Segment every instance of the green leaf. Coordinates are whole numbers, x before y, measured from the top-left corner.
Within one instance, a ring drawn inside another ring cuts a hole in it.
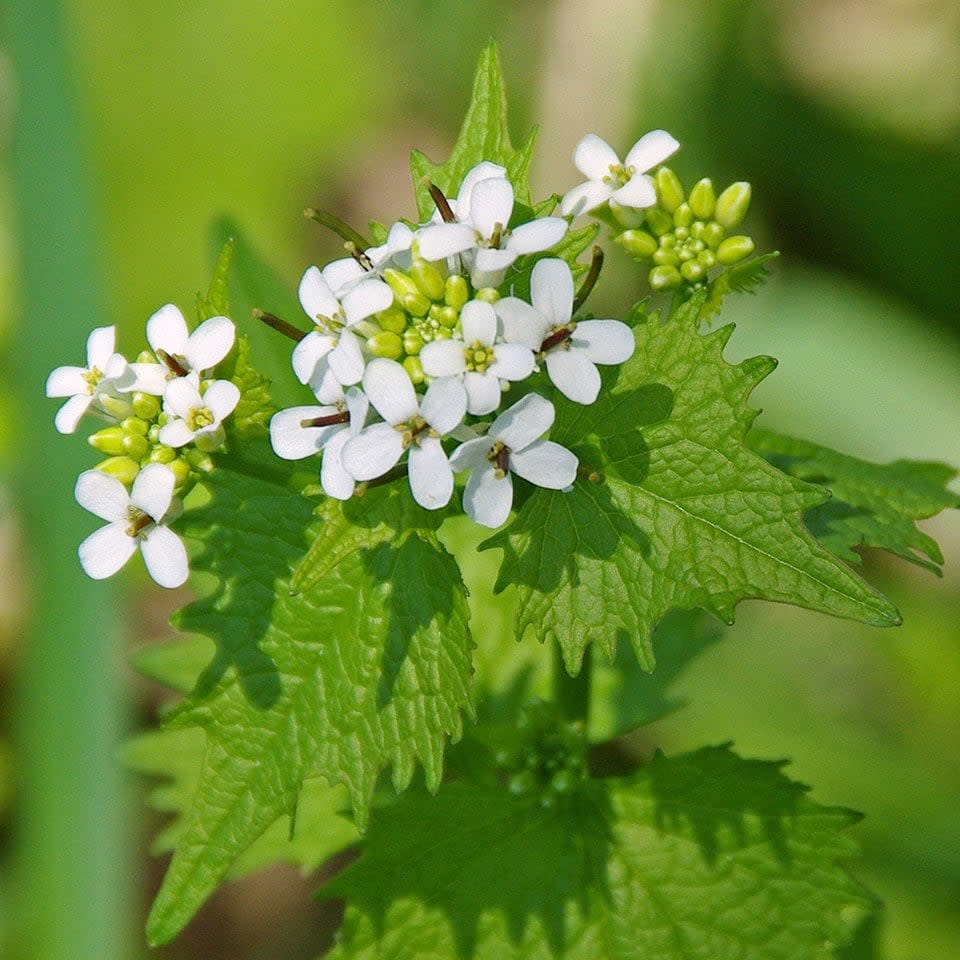
[[[240,457],[223,457],[207,483],[206,500],[185,513],[177,528],[203,545],[192,561],[193,582],[201,597],[174,618],[178,628],[213,639],[217,650],[190,695],[167,717],[168,728],[201,727],[205,735],[203,769],[183,830],[147,925],[151,943],[167,942],[180,930],[240,856],[278,819],[293,812],[307,778],[345,784],[359,827],[366,823],[372,791],[381,768],[392,764],[395,789],[407,787],[419,760],[431,790],[440,782],[445,740],[461,736],[463,711],[470,711],[470,648],[465,591],[455,562],[429,529],[414,530],[401,544],[386,542],[353,552],[298,595],[290,592],[291,574],[324,521],[312,519],[312,505],[289,486],[287,473],[264,444],[249,443]],[[366,492],[388,514],[399,495],[380,487]]]
[[[609,374],[598,402],[586,408],[560,399],[552,438],[580,454],[582,476],[569,493],[538,489],[526,499],[512,523],[481,546],[505,551],[496,589],[517,586],[517,635],[534,630],[540,639],[560,642],[568,670],[577,672],[587,643],[594,640],[610,658],[619,640],[630,640],[643,667],[652,669],[651,629],[670,609],[704,607],[729,623],[740,599],[757,598],[792,603],[837,616],[888,626],[900,622],[894,607],[813,539],[803,526],[800,514],[825,500],[825,492],[778,471],[745,447],[743,440],[756,414],[746,403],[751,391],[774,367],[774,360],[759,356],[731,366],[721,353],[734,328],[728,325],[702,337],[697,331],[699,301],[693,300],[664,323],[647,316],[635,329],[637,348],[614,384]]]
[[[706,300],[701,314],[703,319],[707,319],[720,311],[724,298],[731,292],[753,292],[768,276],[768,263],[779,256],[779,252],[772,252],[750,258],[727,269],[709,284],[709,294]]]
[[[781,764],[740,759],[726,747],[713,747],[670,759],[657,755],[648,767],[625,779],[591,782],[580,794],[547,810],[531,799],[513,797],[505,790],[460,783],[447,785],[435,798],[412,792],[375,818],[361,857],[321,892],[347,898],[348,909],[333,960],[460,960],[513,957],[574,960],[624,960],[647,956],[663,960],[825,960],[852,938],[875,902],[841,865],[857,851],[843,831],[859,817],[848,810],[820,806],[806,797],[806,788],[784,777]]]
[[[960,507],[960,498],[945,487],[958,473],[951,467],[941,463],[900,460],[882,465],[860,460],[814,443],[780,435],[770,431],[755,429],[748,434],[747,441],[754,450],[784,472],[827,489],[833,494],[831,499],[807,511],[804,518],[808,528],[825,547],[848,562],[858,564],[862,562],[855,548],[865,547],[882,549],[940,575],[943,556],[935,541],[916,527],[915,521],[930,517],[945,509]]]
[[[229,274],[234,252],[235,242],[231,237],[222,247],[215,262],[210,284],[206,295],[197,294],[197,319],[199,324],[213,316],[231,316],[229,293]]]
[[[530,204],[529,168],[536,131],[532,131],[521,149],[517,150],[512,147],[507,121],[507,103],[503,76],[496,45],[491,42],[481,54],[474,79],[471,102],[453,150],[445,163],[435,164],[419,151],[412,152],[410,164],[419,217],[422,221],[429,220],[435,209],[434,203],[422,181],[426,176],[449,197],[455,196],[466,172],[485,159],[503,165],[513,186],[517,203]]]
[[[539,260],[549,257],[565,259],[570,266],[575,280],[582,278],[589,269],[589,264],[578,262],[578,258],[594,241],[599,231],[598,224],[591,224],[581,228],[568,230],[563,239],[551,249],[539,254],[523,256],[509,270],[500,289],[505,294],[529,300],[530,292],[530,279],[533,268]]]

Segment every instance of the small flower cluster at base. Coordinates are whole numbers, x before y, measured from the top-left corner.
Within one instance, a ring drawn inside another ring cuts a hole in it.
[[[87,340],[87,367],[59,367],[48,376],[47,396],[69,398],[55,417],[60,433],[73,433],[86,415],[109,424],[88,437],[91,446],[108,457],[77,480],[76,495],[80,504],[111,523],[85,540],[80,549],[81,565],[90,576],[99,579],[118,571],[140,546],[150,575],[164,587],[178,586],[187,578],[186,554],[178,538],[165,525],[175,513],[174,493],[185,494],[199,476],[213,467],[210,453],[224,446],[224,423],[239,403],[240,391],[231,381],[206,378],[231,352],[236,338],[234,323],[225,316],[210,317],[191,333],[182,312],[170,303],[151,315],[145,332],[152,351],[144,351],[132,364],[115,351],[115,327],[97,328]]]

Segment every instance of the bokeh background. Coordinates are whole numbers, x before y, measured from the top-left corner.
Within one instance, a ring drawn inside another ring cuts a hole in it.
[[[125,352],[139,350],[145,318],[171,299],[187,308],[208,279],[208,226],[229,212],[293,288],[306,265],[338,254],[336,240],[299,216],[306,204],[323,206],[358,224],[414,214],[406,162],[414,146],[441,160],[455,137],[478,52],[491,36],[498,41],[511,94],[514,139],[540,123],[534,182],[541,195],[577,182],[569,157],[579,136],[593,130],[623,150],[648,129],[663,125],[685,145],[674,166],[688,185],[703,175],[755,184],[750,232],[783,253],[766,288],[729,306],[739,325],[727,355],[772,354],[782,365],[754,396],[767,424],[879,461],[904,456],[960,462],[960,10],[954,0],[561,0],[515,3],[196,0],[8,0],[0,41],[0,511],[0,955],[26,960],[136,960],[147,955],[141,925],[163,867],[147,853],[159,820],[144,807],[145,783],[123,775],[115,754],[129,732],[154,722],[161,696],[126,667],[129,650],[167,636],[166,617],[184,598],[154,588],[134,569],[110,585],[84,581],[74,546],[96,523],[71,502],[74,477],[92,462],[82,437],[58,438],[42,385],[50,368],[79,361],[88,329],[116,322]],[[852,867],[887,903],[881,942],[890,960],[950,960],[960,954],[960,521],[952,514],[924,524],[948,556],[944,579],[881,557],[866,556],[867,574],[902,608],[905,626],[884,633],[784,608],[743,603],[736,626],[678,684],[691,704],[650,731],[650,739],[673,751],[732,739],[744,755],[793,758],[792,775],[814,786],[814,798],[867,812],[858,832],[865,858]],[[159,959],[301,960],[318,954],[336,922],[336,909],[308,898],[316,882],[279,867],[222,889],[176,945],[149,953]],[[630,268],[609,256],[610,281],[592,307],[618,309],[632,294]]]

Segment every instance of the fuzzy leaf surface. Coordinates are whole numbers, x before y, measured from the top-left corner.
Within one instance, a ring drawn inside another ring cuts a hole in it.
[[[833,494],[831,499],[805,513],[805,524],[824,546],[849,563],[858,564],[862,562],[855,548],[864,547],[882,549],[940,575],[943,559],[939,546],[932,538],[917,528],[916,521],[928,518],[945,509],[960,507],[960,498],[945,487],[958,475],[955,469],[942,463],[901,460],[886,464],[876,464],[846,455],[812,442],[784,436],[770,431],[753,429],[747,437],[750,446],[778,468],[805,481],[823,486]]]
[[[412,792],[375,817],[362,857],[323,890],[324,895],[346,897],[348,909],[333,960],[560,960],[826,960],[851,939],[875,904],[842,865],[857,849],[844,830],[859,818],[849,810],[821,806],[806,798],[806,788],[784,777],[781,764],[740,759],[727,747],[714,747],[669,759],[661,755],[629,778],[592,782],[579,794],[546,810],[534,799],[513,797],[503,790],[461,782],[448,785],[435,797]]]
[[[447,197],[455,196],[466,173],[481,161],[486,160],[503,165],[513,186],[517,202],[530,205],[529,168],[535,135],[533,130],[520,150],[513,149],[507,122],[507,103],[505,85],[496,44],[490,43],[481,54],[475,75],[470,104],[456,142],[447,161],[442,164],[435,164],[419,151],[412,152],[410,163],[420,221],[428,221],[435,210],[435,204],[422,181],[425,176],[442,190]]]
[[[461,736],[463,711],[469,711],[470,649],[465,592],[456,564],[429,529],[415,531],[401,544],[385,543],[349,554],[337,567],[299,593],[291,595],[289,578],[323,521],[314,519],[311,504],[287,485],[287,473],[265,445],[249,443],[243,457],[223,457],[207,484],[207,500],[185,514],[177,529],[204,546],[192,563],[199,599],[174,618],[176,627],[213,639],[217,649],[191,693],[167,718],[168,729],[200,727],[205,736],[204,767],[167,873],[147,924],[151,943],[167,942],[180,930],[240,856],[278,819],[293,812],[306,780],[316,778],[346,787],[358,825],[363,828],[379,770],[391,764],[395,788],[406,788],[419,761],[431,790],[440,782],[445,741]],[[385,495],[383,511],[392,509]],[[369,490],[372,499],[384,490]]]
[[[804,527],[800,515],[826,499],[824,491],[781,472],[744,446],[744,437],[756,414],[746,403],[751,391],[776,365],[770,358],[756,357],[731,366],[721,355],[732,325],[702,336],[697,330],[699,301],[690,301],[665,322],[637,312],[636,350],[614,383],[609,375],[597,403],[585,407],[558,399],[552,438],[579,454],[583,476],[568,493],[535,489],[510,524],[482,545],[505,553],[495,589],[517,588],[517,633],[535,632],[540,639],[559,642],[569,672],[578,672],[586,644],[596,641],[609,659],[618,641],[631,641],[642,666],[652,670],[651,630],[670,609],[702,607],[731,623],[737,602],[751,597],[790,603],[838,616],[886,626],[900,622],[896,609],[816,541]]]

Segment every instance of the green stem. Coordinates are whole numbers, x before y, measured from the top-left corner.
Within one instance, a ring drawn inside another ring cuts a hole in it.
[[[584,729],[588,728],[592,674],[591,646],[586,648],[579,673],[572,678],[567,671],[559,645],[554,642],[552,646],[553,654],[553,690],[555,702],[563,718],[569,721],[579,721],[583,723]]]

